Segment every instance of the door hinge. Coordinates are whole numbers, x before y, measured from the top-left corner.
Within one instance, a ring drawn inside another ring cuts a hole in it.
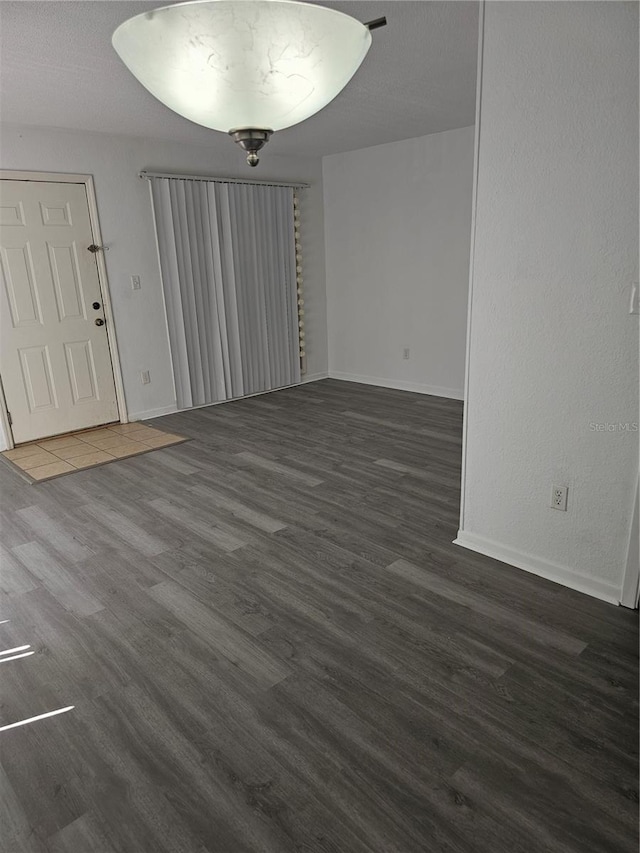
[[[12,426],[13,422],[11,413],[8,411],[7,410],[7,415],[9,426]]]

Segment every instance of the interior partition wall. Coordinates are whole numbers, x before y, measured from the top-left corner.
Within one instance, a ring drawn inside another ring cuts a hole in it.
[[[232,399],[300,382],[300,346],[296,268],[296,236],[294,216],[294,191],[291,187],[150,176],[151,190],[178,408],[182,409]]]

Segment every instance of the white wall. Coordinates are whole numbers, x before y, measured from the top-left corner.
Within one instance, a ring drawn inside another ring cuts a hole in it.
[[[231,140],[212,133],[212,146],[182,145],[165,141],[50,129],[4,127],[0,144],[0,169],[93,174],[103,241],[110,248],[105,254],[129,415],[138,418],[166,412],[175,406],[175,401],[148,182],[137,177],[140,169],[149,168],[161,171],[248,177],[261,180],[302,180],[313,185],[300,193],[303,235],[307,357],[308,374],[325,374],[327,367],[327,348],[321,162],[318,158],[279,157],[274,150],[265,149],[260,166],[249,173],[241,152]],[[132,291],[129,278],[135,274],[141,276],[142,290]],[[143,387],[138,373],[150,369],[152,383]]]
[[[463,395],[473,164],[473,128],[464,128],[326,157],[323,161],[329,349],[329,367],[331,376],[459,398]],[[403,360],[403,348],[410,348],[410,360]]]
[[[632,283],[638,280],[638,6],[633,2],[486,3],[483,43],[475,229],[466,407],[466,449],[460,543],[598,596],[617,602],[622,584],[638,470],[638,432],[596,430],[592,425],[638,422],[638,317],[628,314]],[[549,508],[551,484],[569,485],[569,506],[566,514]]]

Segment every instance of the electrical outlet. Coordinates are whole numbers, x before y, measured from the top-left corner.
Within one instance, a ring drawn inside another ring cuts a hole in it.
[[[552,486],[551,505],[550,503],[551,508],[561,511],[567,511],[568,486],[556,486]]]
[[[150,376],[150,371],[146,370],[142,371],[141,371],[140,375],[142,384],[150,384],[151,381]]]
[[[411,348],[407,347],[403,349],[403,360],[409,360],[410,358],[410,349]]]
[[[131,277],[131,284],[132,290],[137,290],[141,289],[141,283],[140,276],[138,275],[134,275],[132,276]]]

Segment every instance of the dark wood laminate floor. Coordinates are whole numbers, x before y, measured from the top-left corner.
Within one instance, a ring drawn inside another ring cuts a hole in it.
[[[637,616],[453,546],[458,519],[461,403],[327,380],[261,397],[164,418],[156,423],[194,439],[189,443],[31,487],[2,466],[3,533],[0,649],[30,644],[35,655],[2,663],[1,726],[71,704],[69,713],[0,733],[3,850],[60,853],[425,853],[587,853],[637,851]]]

